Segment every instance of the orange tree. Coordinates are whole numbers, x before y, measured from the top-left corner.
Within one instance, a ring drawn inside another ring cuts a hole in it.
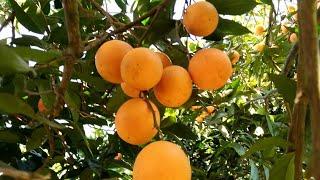
[[[317,168],[320,162],[319,130],[319,82],[318,69],[315,0],[298,1],[299,8],[291,6],[284,0],[275,1],[267,0],[211,0],[197,3],[187,0],[183,3],[172,0],[118,0],[114,1],[92,0],[8,0],[0,2],[0,31],[10,35],[0,41],[0,174],[3,178],[38,179],[180,179],[299,179],[303,176],[320,178]],[[117,4],[119,13],[107,8]],[[174,14],[183,11],[181,18]]]

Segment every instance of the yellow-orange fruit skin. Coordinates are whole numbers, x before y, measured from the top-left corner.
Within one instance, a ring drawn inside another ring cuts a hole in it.
[[[144,148],[141,151],[138,155],[135,161],[133,168],[133,180],[191,180],[191,166],[188,158],[182,149],[177,145],[173,143],[166,141],[157,141],[148,145]]]
[[[95,65],[98,72],[103,79],[109,82],[118,84],[122,82],[122,80],[120,72],[120,66],[124,55],[132,49],[131,45],[123,41],[117,40],[112,40],[106,42],[100,46],[100,47],[96,53],[95,58]]]
[[[288,33],[288,30],[286,26],[285,25],[281,25],[281,32],[284,34]]]
[[[256,51],[261,52],[264,50],[265,46],[266,45],[262,42],[257,44],[252,48]]]
[[[147,143],[156,135],[157,131],[154,125],[153,115],[151,109],[150,110],[147,103],[145,100],[138,98],[134,98],[125,102],[118,110],[116,114],[115,121],[115,126],[118,134],[121,139],[130,144],[139,145]],[[157,123],[160,127],[160,115],[157,107],[150,101],[149,101],[152,106],[152,108],[155,112],[156,120]]]
[[[240,55],[238,51],[233,51],[231,57],[231,62],[232,64],[236,64],[239,60],[240,59]]]
[[[157,54],[160,58],[162,62],[163,66],[163,68],[165,68],[172,65],[172,63],[170,59],[165,53],[161,52],[156,52]]]
[[[296,43],[298,41],[298,37],[296,33],[292,33],[289,38],[289,41],[292,43]]]
[[[259,36],[263,35],[265,30],[263,26],[261,25],[259,25],[255,27],[255,34]]]
[[[222,51],[218,49],[212,48],[207,49],[203,49],[197,52],[190,60],[188,70],[194,83],[201,89],[206,90],[215,90],[220,88],[226,84],[228,79],[232,76],[232,67],[231,62],[227,54]]]
[[[192,91],[192,81],[188,71],[183,68],[179,66],[174,65],[168,67],[164,69],[162,77],[159,83],[155,86],[154,91],[154,93],[159,102],[165,106],[170,107],[178,107],[184,104],[191,97]]]
[[[126,95],[130,97],[135,98],[139,97],[140,91],[137,89],[133,87],[132,87],[126,83],[124,82],[121,83],[121,88]]]
[[[44,104],[42,100],[43,99],[39,99],[38,104],[38,108],[39,112],[42,112],[43,113],[47,111],[47,109]]]
[[[200,1],[189,6],[186,10],[183,16],[183,23],[188,33],[189,33],[196,36],[207,36],[214,32],[218,25],[219,18],[218,13],[216,9],[211,3],[204,1]]]
[[[133,87],[140,90],[146,90],[150,89],[156,85],[160,81],[162,74],[163,70],[163,66],[160,57],[154,52],[149,49],[145,48],[135,48],[128,52],[124,57],[121,64],[121,76],[124,82]]]

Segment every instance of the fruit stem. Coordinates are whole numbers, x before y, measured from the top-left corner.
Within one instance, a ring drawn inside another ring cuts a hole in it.
[[[147,104],[147,105],[149,109],[152,113],[154,124],[154,128],[156,128],[157,129],[159,134],[159,138],[162,139],[163,137],[163,135],[159,125],[156,120],[156,117],[154,109],[153,109],[149,99],[148,91],[142,91],[144,92],[140,93],[140,98],[142,93],[143,95],[143,97],[142,97]]]

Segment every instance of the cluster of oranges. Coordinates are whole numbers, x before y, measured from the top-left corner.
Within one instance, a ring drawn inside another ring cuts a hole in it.
[[[213,48],[203,49],[195,53],[189,62],[188,70],[173,64],[168,56],[161,52],[154,52],[148,48],[140,47],[134,48],[129,44],[120,40],[111,40],[104,43],[96,52],[95,61],[96,68],[101,77],[106,81],[120,85],[124,93],[131,98],[120,106],[115,117],[115,127],[120,138],[126,142],[133,145],[142,145],[150,142],[157,133],[160,125],[160,115],[157,107],[143,92],[152,90],[157,100],[163,105],[167,107],[179,107],[189,100],[192,94],[193,82],[199,89],[206,90],[215,90],[224,86],[233,73],[232,64],[238,61],[240,56],[238,52],[232,52],[230,59],[226,53],[218,49]],[[191,179],[191,166],[188,158],[182,149],[176,144],[166,141],[157,141],[146,145],[138,155],[134,164],[133,171],[133,178],[137,180],[140,179]],[[198,36],[206,36],[214,32],[217,27],[219,18],[218,13],[214,6],[208,2],[202,1],[189,6],[186,10],[183,17],[183,23],[187,31],[191,34]]]

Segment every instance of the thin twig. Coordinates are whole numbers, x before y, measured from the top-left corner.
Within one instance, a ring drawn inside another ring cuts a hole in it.
[[[12,23],[12,21],[15,17],[15,13],[11,13],[13,14],[10,14],[8,18],[1,24],[0,29],[0,33],[2,31],[4,27],[6,27],[11,21]]]
[[[286,59],[284,67],[282,70],[281,74],[288,76],[289,73],[296,58],[298,54],[298,43],[295,43],[292,47]]]
[[[147,104],[148,108],[152,113],[154,124],[154,128],[156,128],[159,134],[160,139],[162,139],[163,136],[161,131],[160,126],[157,122],[157,119],[155,111],[151,104],[149,99],[148,97],[148,93],[146,90],[144,93],[143,91],[143,96],[144,100]],[[140,95],[142,95],[141,93]]]
[[[0,167],[0,174],[11,177],[15,179],[26,180],[47,180],[51,178],[50,174],[45,175],[41,175],[37,173],[28,172],[15,169],[11,167]]]

